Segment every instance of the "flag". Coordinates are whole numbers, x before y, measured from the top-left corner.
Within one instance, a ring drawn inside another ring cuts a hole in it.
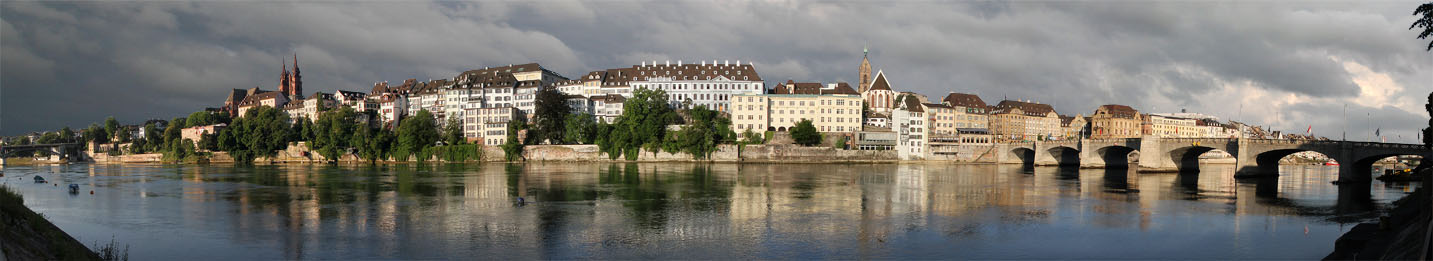
[[[1306,135],[1311,135],[1312,131],[1312,127],[1313,126],[1309,125],[1307,130],[1306,131]]]
[[[1375,132],[1375,136],[1381,136],[1381,128],[1377,128]]]

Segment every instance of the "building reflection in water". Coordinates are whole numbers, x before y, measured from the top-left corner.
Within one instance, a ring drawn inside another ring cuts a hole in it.
[[[209,246],[233,257],[301,259],[440,258],[527,259],[709,257],[737,258],[866,257],[898,257],[902,254],[951,252],[949,246],[912,251],[910,246],[943,245],[988,246],[986,241],[1049,236],[1040,233],[1092,233],[1100,231],[1195,231],[1208,222],[1232,222],[1231,237],[1239,244],[1260,244],[1244,237],[1248,232],[1271,233],[1282,227],[1305,227],[1310,220],[1290,217],[1313,217],[1315,222],[1350,223],[1376,217],[1386,193],[1407,191],[1407,186],[1332,186],[1333,169],[1314,166],[1289,166],[1278,179],[1234,180],[1232,165],[1211,165],[1196,173],[1138,173],[1130,169],[1090,169],[992,165],[905,164],[681,164],[532,163],[464,165],[458,164],[369,165],[157,166],[89,165],[71,169],[40,169],[80,174],[68,178],[93,187],[105,195],[77,213],[143,220],[127,227],[174,226],[235,244],[232,248]],[[1043,257],[1038,255],[991,255],[986,257]]]

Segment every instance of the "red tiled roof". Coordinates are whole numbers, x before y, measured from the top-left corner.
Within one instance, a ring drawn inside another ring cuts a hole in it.
[[[958,106],[972,108],[986,108],[989,106],[978,96],[973,94],[959,93],[951,92],[941,101],[944,103],[953,106]]]

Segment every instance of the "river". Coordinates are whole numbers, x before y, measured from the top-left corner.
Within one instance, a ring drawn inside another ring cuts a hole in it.
[[[521,164],[381,165],[377,166],[273,165],[234,167],[230,165],[68,165],[4,167],[3,183],[22,193],[28,206],[89,246],[113,241],[126,246],[135,260],[296,259],[567,259],[583,258],[780,259],[784,258],[959,259],[1317,259],[1331,252],[1334,239],[1357,223],[1372,220],[1416,185],[1375,182],[1370,186],[1334,186],[1336,166],[1284,166],[1278,179],[1235,180],[1232,165],[1205,165],[1200,174],[1138,173],[1123,170],[1032,168],[1004,165],[868,164],[527,163]],[[40,175],[59,185],[31,183],[33,175]],[[65,186],[79,183],[81,193],[69,194]]]

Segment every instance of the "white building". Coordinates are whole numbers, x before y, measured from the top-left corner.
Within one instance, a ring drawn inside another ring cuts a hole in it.
[[[929,129],[927,125],[928,118],[918,100],[914,98],[907,98],[902,101],[898,101],[897,106],[892,112],[891,124],[898,137],[896,148],[899,157],[903,160],[913,160],[925,158],[928,146]]]
[[[728,108],[730,98],[735,95],[752,95],[765,93],[764,84],[750,63],[744,64],[727,61],[720,62],[714,61],[689,64],[678,61],[674,64],[669,61],[661,64],[654,61],[650,64],[643,63],[632,68],[634,78],[629,85],[634,89],[665,90],[670,107],[687,108],[704,105],[711,109],[723,112],[730,112]]]

